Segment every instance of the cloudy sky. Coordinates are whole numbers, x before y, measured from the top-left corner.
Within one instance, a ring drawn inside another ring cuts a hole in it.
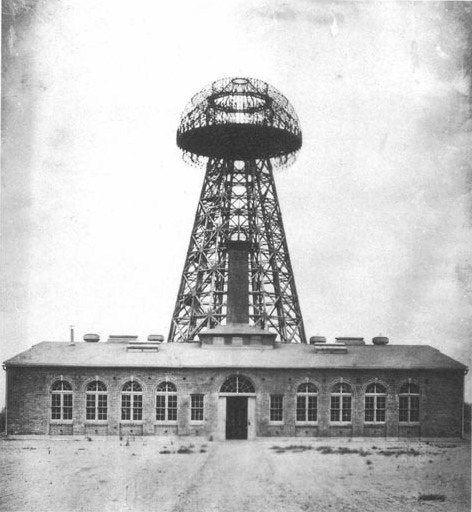
[[[471,124],[468,107],[468,84],[462,56],[465,46],[460,4],[424,2],[329,2],[309,0],[184,0],[162,3],[151,0],[134,1],[8,0],[3,43],[2,263],[1,361],[43,340],[65,340],[73,323],[78,336],[94,331],[105,338],[110,334],[167,335],[204,172],[184,164],[174,141],[180,113],[192,95],[213,80],[228,76],[252,76],[268,82],[288,96],[300,118],[305,143],[295,164],[275,175],[307,335],[372,337],[381,333],[400,344],[430,344],[469,365],[472,322]]]

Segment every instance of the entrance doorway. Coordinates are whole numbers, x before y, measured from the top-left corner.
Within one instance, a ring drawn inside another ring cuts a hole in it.
[[[226,397],[226,439],[248,439],[248,398],[244,396],[240,397],[241,396],[233,397]]]

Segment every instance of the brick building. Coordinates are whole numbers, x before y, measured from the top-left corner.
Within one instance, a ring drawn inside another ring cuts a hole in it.
[[[460,436],[462,432],[464,375],[466,367],[429,346],[390,345],[385,338],[374,338],[375,344],[367,344],[360,338],[338,338],[332,345],[317,337],[312,344],[280,344],[270,332],[242,324],[233,324],[201,333],[199,343],[162,343],[157,341],[139,342],[135,337],[113,336],[106,342],[97,342],[98,337],[88,336],[84,342],[43,342],[3,363],[7,373],[7,434],[120,435],[204,435],[219,439],[269,436]]]

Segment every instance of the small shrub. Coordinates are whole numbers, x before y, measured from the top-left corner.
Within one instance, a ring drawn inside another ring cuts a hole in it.
[[[372,461],[368,459],[366,461],[367,466],[368,465],[372,465]]]
[[[442,494],[422,494],[418,497],[418,501],[439,501],[443,502],[446,500],[446,496]]]
[[[158,453],[163,454],[169,454],[171,453],[170,450],[166,449],[162,450]]]
[[[200,453],[206,453],[206,450],[203,448],[201,448],[200,451]]]

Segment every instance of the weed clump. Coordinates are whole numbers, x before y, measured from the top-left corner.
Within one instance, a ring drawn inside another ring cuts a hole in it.
[[[446,496],[442,494],[422,494],[418,497],[418,501],[438,501],[443,502],[446,500]]]

